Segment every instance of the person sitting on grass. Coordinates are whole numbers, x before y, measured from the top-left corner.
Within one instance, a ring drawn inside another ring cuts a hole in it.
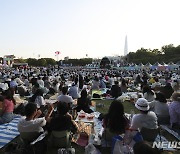
[[[2,96],[0,98],[0,102],[2,102],[2,109],[0,115],[0,124],[8,123],[9,122],[13,120],[14,116],[13,112],[14,110],[15,105],[15,101],[13,97],[13,95],[10,89],[7,90],[2,92]]]
[[[74,109],[78,112],[80,112],[82,110],[87,113],[91,113],[94,112],[90,109],[91,101],[87,96],[88,96],[86,89],[83,89],[81,92],[81,96],[82,97],[78,98],[77,103],[77,107]]]
[[[49,121],[51,115],[53,111],[53,108],[50,104],[49,107],[48,112],[45,117],[38,118],[40,117],[42,113],[41,110],[38,110],[37,105],[38,104],[32,103],[28,103],[25,107],[25,117],[23,117],[19,120],[18,127],[19,132],[37,132],[41,133],[45,131],[44,130],[43,128],[46,124],[46,121]]]
[[[24,144],[27,145],[29,144],[36,139],[40,134],[44,132],[44,128],[42,127],[45,127],[47,121],[48,122],[50,119],[50,117],[52,113],[54,108],[50,104],[48,111],[48,112],[45,117],[39,118],[42,113],[39,109],[38,111],[37,105],[34,103],[28,103],[25,107],[25,117],[23,117],[20,119],[17,127],[19,132],[20,132],[21,139],[22,139]],[[47,144],[47,137],[45,137],[45,138],[38,142],[34,145],[33,152],[32,149],[28,149],[28,150],[25,148],[26,151],[24,151],[28,154],[35,152],[36,153],[44,153],[46,152]]]
[[[173,93],[172,97],[172,101],[173,101],[169,106],[170,122],[173,129],[178,132],[179,135],[180,133],[180,92],[177,92]]]
[[[169,114],[169,110],[168,106],[167,101],[163,93],[159,92],[160,93],[156,93],[156,97],[154,101],[153,102],[149,104],[153,109],[153,110],[157,116],[158,118],[158,123],[161,124],[169,124],[170,118]]]
[[[66,102],[66,103],[70,105],[68,106],[72,106],[72,105],[74,101],[72,97],[67,94],[68,92],[68,88],[69,87],[66,86],[62,87],[62,94],[58,96],[57,101],[60,102]]]
[[[153,90],[151,88],[151,86],[150,88],[147,84],[146,86],[143,86],[143,91],[142,89],[143,93],[143,97],[149,102],[152,102],[155,98],[155,94]]]
[[[121,102],[117,100],[114,100],[111,104],[109,108],[107,115],[106,113],[104,120],[103,118],[103,123],[104,131],[102,135],[103,139],[107,142],[105,143],[110,145],[108,146],[111,146],[112,138],[117,135],[121,135],[121,134],[125,133],[125,129],[128,129],[129,127],[129,122],[127,118],[124,114],[124,108]]]
[[[136,130],[141,130],[142,128],[143,127],[151,129],[156,129],[158,128],[157,117],[155,113],[151,111],[149,111],[150,108],[147,100],[143,98],[140,98],[136,101],[135,106],[140,112],[139,114],[135,114],[132,119],[131,124],[131,129]]]
[[[116,84],[112,85],[111,90],[111,92],[110,92],[112,96],[112,97],[116,98],[122,95],[121,87],[119,86],[119,82],[117,81],[113,82]]]
[[[49,132],[54,131],[64,131],[66,130],[74,132],[74,133],[77,132],[78,128],[78,127],[77,123],[73,120],[72,116],[68,113],[69,108],[67,103],[65,102],[61,102],[57,104],[57,109],[58,113],[53,117],[49,120],[48,130]]]

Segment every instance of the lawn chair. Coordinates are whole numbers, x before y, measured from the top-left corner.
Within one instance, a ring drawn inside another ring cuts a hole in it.
[[[50,136],[49,137],[47,144],[47,154],[51,154],[55,153],[56,154],[59,148],[69,148],[71,147],[70,136],[70,131],[52,131]]]
[[[38,132],[20,132],[20,138],[22,142],[22,146],[21,144],[22,149],[22,153],[25,154],[35,154],[39,152],[36,152],[36,147],[33,145],[31,145],[31,141],[32,142],[39,137],[40,133]],[[40,151],[40,147],[38,147],[39,149]]]

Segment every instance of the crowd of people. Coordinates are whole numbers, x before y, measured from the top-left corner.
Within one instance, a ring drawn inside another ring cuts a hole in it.
[[[21,111],[22,118],[19,122],[18,127],[19,132],[36,132],[41,133],[47,130],[50,135],[52,131],[61,131],[68,130],[75,134],[79,130],[78,125],[71,114],[72,110],[78,112],[82,110],[87,113],[92,113],[96,110],[92,106],[91,95],[92,91],[107,88],[105,96],[109,96],[114,99],[111,104],[107,113],[103,117],[103,124],[104,130],[110,134],[109,136],[110,140],[115,135],[119,135],[125,133],[126,129],[141,130],[143,127],[151,129],[157,129],[159,124],[164,124],[169,125],[172,129],[180,134],[180,74],[179,70],[173,71],[148,71],[144,70],[138,71],[129,71],[111,70],[76,68],[65,68],[53,67],[45,68],[32,67],[28,68],[4,69],[0,70],[0,103],[1,107],[0,124],[8,123],[13,119],[13,115],[18,112],[18,108],[22,102],[24,107]],[[143,93],[142,98],[138,98],[134,105],[139,111],[139,113],[134,115],[131,120],[125,116],[123,104],[118,99],[122,94],[131,91],[137,90]],[[57,100],[53,103],[46,102],[46,99],[52,98],[53,97]]]

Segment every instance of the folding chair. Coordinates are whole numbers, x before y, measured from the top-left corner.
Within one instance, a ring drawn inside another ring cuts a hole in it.
[[[70,131],[52,131],[49,137],[47,144],[47,154],[51,154],[55,153],[56,154],[59,148],[70,148],[71,146],[70,135]]]
[[[40,134],[39,132],[20,132],[20,138],[22,142],[22,148],[23,154],[28,154],[33,153],[33,154],[37,153],[35,151],[35,147],[34,149],[33,145],[29,144],[32,142],[36,139],[37,139]]]

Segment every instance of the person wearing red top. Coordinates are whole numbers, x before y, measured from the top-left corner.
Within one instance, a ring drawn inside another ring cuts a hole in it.
[[[0,114],[0,124],[2,124],[10,122],[12,119],[13,121],[13,116],[14,118],[13,114],[15,103],[15,101],[14,101],[12,92],[9,90],[7,90],[3,92],[2,95],[1,97],[0,95],[0,102],[2,102],[2,110]]]

